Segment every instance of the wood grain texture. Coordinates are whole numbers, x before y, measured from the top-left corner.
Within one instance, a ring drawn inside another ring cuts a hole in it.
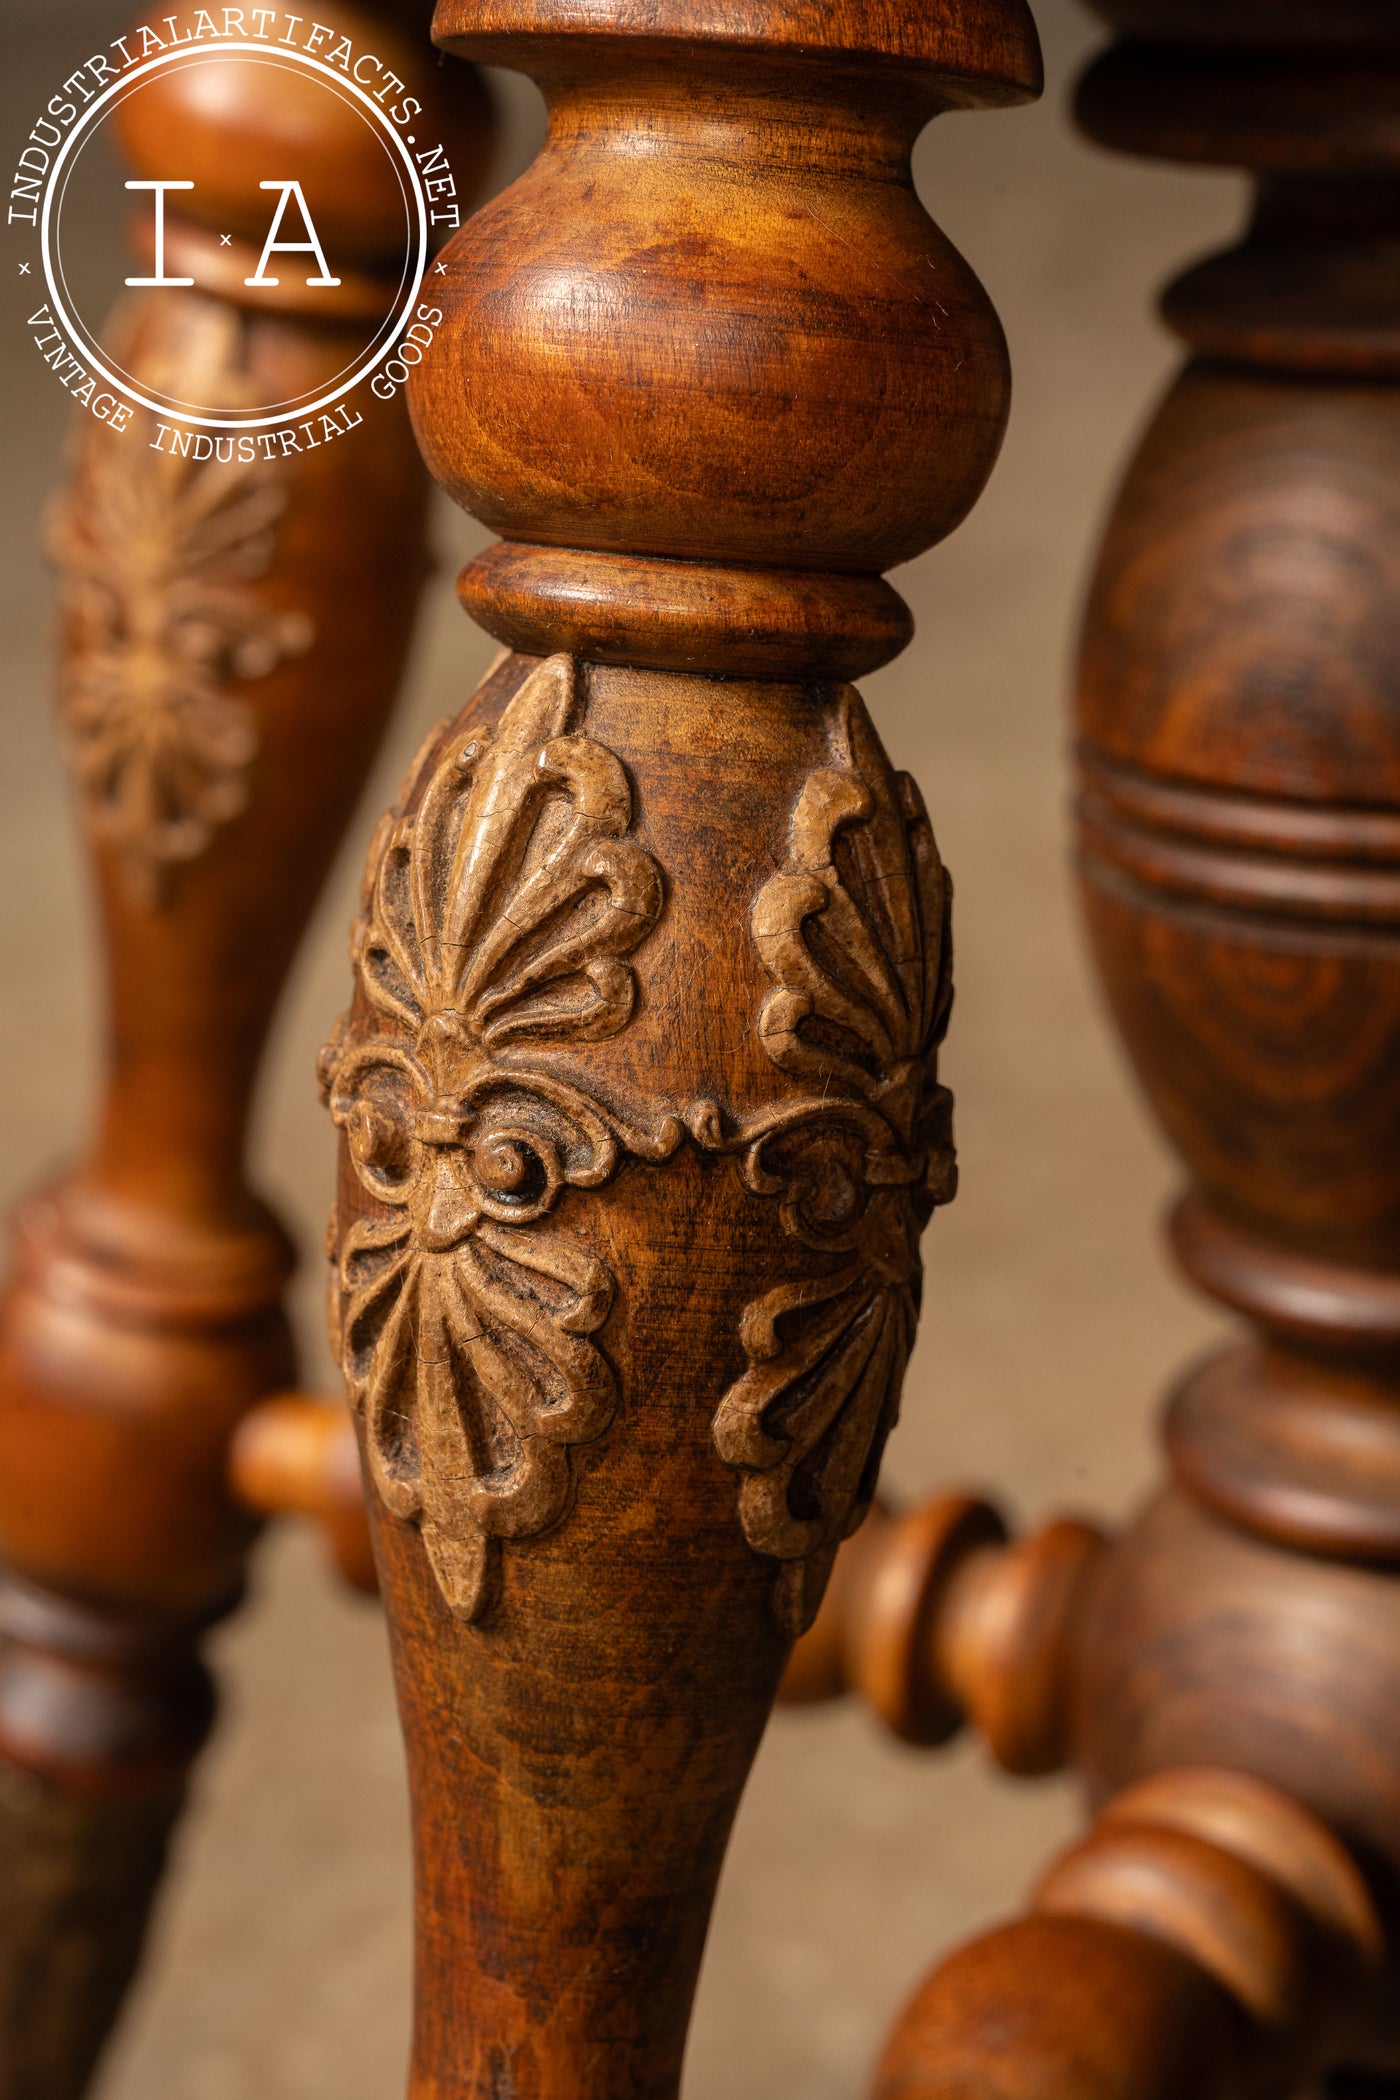
[[[1397,927],[1392,834],[1400,804],[1400,569],[1390,461],[1397,370],[1383,266],[1397,228],[1394,29],[1373,11],[1293,10],[1255,56],[1222,56],[1182,29],[1170,64],[1130,43],[1091,70],[1079,106],[1093,135],[1132,150],[1242,163],[1261,176],[1258,209],[1240,245],[1174,286],[1165,313],[1192,348],[1231,360],[1188,364],[1147,434],[1110,522],[1090,596],[1080,674],[1081,866],[1094,954],[1141,1085],[1192,1176],[1173,1223],[1173,1248],[1193,1281],[1256,1323],[1261,1338],[1190,1372],[1173,1402],[1167,1440],[1179,1487],[1152,1504],[1094,1575],[1077,1663],[1077,1755],[1098,1797],[1165,1765],[1202,1760],[1266,1778],[1326,1821],[1369,1872],[1393,1934],[1397,1867],[1392,1649],[1397,1606],[1387,1453],[1400,1410],[1396,1377],[1400,1131],[1392,1018]],[[1394,1969],[1363,2037],[1380,2061],[1396,2054]]]
[[[420,1996],[416,2075],[430,2082],[470,2046],[468,2090],[489,2090],[499,2058],[524,2090],[663,2090],[674,2078],[723,1839],[791,1636],[812,1612],[839,1539],[860,1516],[896,1404],[912,1320],[917,1224],[948,1177],[945,1098],[924,1079],[942,1017],[938,938],[895,887],[905,814],[852,694],[767,686],[730,690],[718,719],[708,681],[667,679],[659,752],[656,676],[572,665],[512,659],[434,746],[372,857],[356,1009],[327,1061],[332,1109],[348,1134],[340,1223],[341,1347],[361,1409],[419,1819],[420,1957],[434,1988]],[[876,976],[836,1022],[798,931],[806,914],[868,965],[929,975],[908,1056],[882,1063]],[[418,924],[437,924],[445,900],[465,938],[428,937],[453,985],[411,985],[420,946],[390,941],[414,854],[436,870]],[[874,861],[889,895],[861,881],[862,801],[849,761],[854,739],[885,818]],[[605,851],[572,800],[583,779],[617,797]],[[847,787],[839,842],[806,807],[813,778]],[[488,850],[474,819],[503,780],[507,795]],[[533,861],[510,845],[521,824],[555,844]],[[512,808],[522,752],[538,789]],[[444,838],[435,820],[457,797],[458,827]],[[591,858],[580,895],[571,844]],[[789,873],[788,838],[812,853]]]
[[[1041,1881],[1031,1917],[975,1943],[933,1974],[896,2029],[877,2087],[884,2100],[951,2095],[1276,2094],[1386,2086],[1400,2062],[1400,1773],[1394,1458],[1400,1414],[1400,1043],[1395,1034],[1400,783],[1400,518],[1395,511],[1398,38],[1391,7],[1110,0],[1095,10],[1128,35],[1088,70],[1077,101],[1081,123],[1098,142],[1150,156],[1248,168],[1259,181],[1255,213],[1240,242],[1170,287],[1164,317],[1195,354],[1151,421],[1111,517],[1089,595],[1079,675],[1079,865],[1093,954],[1141,1089],[1190,1176],[1171,1223],[1172,1248],[1191,1281],[1253,1324],[1254,1337],[1189,1370],[1170,1404],[1166,1439],[1175,1479],[1089,1567],[1062,1655],[1067,1747],[1101,1811],[1095,1830]]]
[[[933,1974],[909,2003],[886,2045],[874,2087],[878,2100],[1121,2100],[1233,2100],[1243,2084],[1245,2048],[1238,2012],[1219,1983],[1167,1942],[1109,1920],[1056,1916],[1028,1918],[968,1943]]]
[[[1032,1914],[961,1949],[916,1992],[890,2039],[876,2079],[877,2100],[945,2100],[945,2096],[1030,2096],[1030,2100],[1187,2100],[1190,2095],[1290,2094],[1333,2050],[1346,2048],[1369,2016],[1382,1969],[1382,1927],[1366,1885],[1344,1845],[1290,1797],[1226,1767],[1165,1767],[1117,1796],[1084,1839],[1052,1864],[1035,1890]]]
[[[0,1951],[0,2091],[7,2100],[78,2100],[137,1959],[168,1833],[214,1706],[198,1645],[206,1626],[237,1602],[257,1520],[228,1491],[229,1446],[239,1420],[260,1397],[296,1383],[283,1298],[294,1251],[244,1177],[245,1134],[261,1051],[284,977],[392,702],[426,569],[426,484],[402,407],[374,404],[350,435],[269,464],[155,448],[156,417],[139,410],[124,434],[84,416],[49,533],[61,580],[60,716],[98,891],[106,965],[106,1074],[94,1130],[75,1166],[21,1207],[0,1333],[0,1548],[8,1570],[0,1614],[0,1774],[5,1775]],[[355,258],[334,311],[313,317],[293,282],[260,296],[231,281],[215,229],[170,217],[190,289],[129,292],[109,320],[107,340],[146,387],[233,409],[330,385],[359,338],[365,301],[392,305],[396,242],[368,202],[384,154],[338,101],[285,75],[232,66],[217,116],[211,119],[188,69],[122,106],[123,145],[140,172],[166,173],[171,150],[198,164],[199,206],[243,239],[271,142],[300,134],[327,190],[341,186]],[[344,11],[346,29],[379,45],[431,97],[432,59],[379,16]],[[480,87],[463,90],[468,168],[481,169],[484,144]]]
[[[895,653],[908,617],[878,573],[953,528],[991,471],[1007,410],[1006,348],[985,296],[913,195],[908,150],[936,109],[1033,92],[1039,65],[1024,8],[978,1],[916,15],[867,4],[826,11],[439,6],[435,34],[448,49],[533,73],[551,110],[541,158],[448,246],[438,350],[409,388],[415,426],[437,479],[503,538],[462,577],[466,605],[512,648],[459,716],[432,735],[372,848],[355,942],[355,1000],[322,1065],[343,1148],[334,1260],[339,1343],[359,1412],[410,1767],[418,1861],[414,2096],[664,2100],[676,2092],[695,1975],[729,1826],[792,1639],[814,1614],[839,1542],[868,1506],[918,1312],[920,1227],[953,1189],[948,1097],[935,1076],[949,989],[946,881],[917,790],[891,768],[847,676]]]

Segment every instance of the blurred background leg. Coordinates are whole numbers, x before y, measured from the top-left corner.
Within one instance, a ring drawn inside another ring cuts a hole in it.
[[[84,416],[48,532],[60,584],[59,719],[100,897],[107,980],[106,1072],[96,1130],[75,1166],[20,1206],[0,1350],[0,2091],[7,2100],[69,2100],[84,2088],[135,1964],[190,1764],[213,1718],[213,1686],[199,1652],[203,1631],[238,1602],[256,1522],[226,1486],[231,1436],[253,1402],[294,1383],[297,1363],[282,1298],[294,1258],[289,1238],[244,1178],[247,1124],[260,1055],[283,980],[393,703],[426,570],[426,486],[401,403],[369,403],[361,427],[292,456],[199,460],[162,445],[145,410],[124,434]],[[152,389],[220,409],[300,395],[341,371],[361,318],[390,302],[375,273],[387,235],[364,210],[380,148],[337,100],[281,71],[271,97],[253,68],[226,66],[231,91],[211,108],[179,72],[122,112],[123,146],[139,175],[167,174],[170,155],[200,157],[200,221],[167,216],[166,265],[195,288],[130,293],[112,316],[107,341]],[[320,319],[288,271],[283,292],[249,294],[267,214],[258,181],[287,136],[319,167],[316,226],[331,253],[354,256]],[[435,72],[419,8],[328,9],[327,26],[368,41],[429,101]],[[457,179],[474,188],[489,148],[489,110],[478,82],[464,73],[453,100]]]
[[[1400,664],[1400,154],[1400,26],[1386,5],[1258,7],[1250,0],[1101,0],[1096,11],[1130,34],[1085,76],[1078,115],[1091,137],[1127,152],[1250,169],[1259,191],[1246,237],[1170,286],[1163,311],[1194,354],[1144,438],[1109,526],[1089,600],[1079,687],[1081,881],[1095,958],[1140,1085],[1191,1175],[1171,1222],[1172,1249],[1188,1278],[1254,1331],[1193,1367],[1171,1397],[1164,1433],[1173,1478],[1090,1570],[1059,1654],[1068,1756],[1103,1809],[1093,1833],[1043,1878],[1032,1918],[963,1949],[916,1996],[895,2032],[878,2085],[885,2100],[937,2100],[991,2089],[1032,2097],[1289,2093],[1343,2065],[1371,2064],[1382,2089],[1400,2064]],[[1090,1931],[1104,2011],[1076,2031],[1063,2006],[1089,1963]]]

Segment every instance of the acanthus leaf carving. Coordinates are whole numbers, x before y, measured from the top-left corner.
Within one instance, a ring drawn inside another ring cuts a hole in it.
[[[604,1432],[617,1404],[614,1373],[596,1340],[615,1294],[608,1268],[570,1236],[540,1227],[565,1188],[597,1188],[614,1173],[623,1150],[660,1160],[680,1145],[685,1127],[673,1117],[646,1131],[529,1057],[538,1046],[598,1043],[627,1026],[637,993],[629,956],[656,923],[664,904],[660,867],[631,836],[632,788],[617,756],[576,728],[578,672],[568,656],[547,659],[522,682],[492,730],[470,730],[445,745],[413,814],[391,814],[374,838],[352,953],[360,989],[384,1032],[330,1044],[322,1066],[333,1115],[377,1213],[351,1225],[340,1243],[337,1297],[341,1355],[353,1403],[363,1412],[370,1475],[389,1509],[417,1522],[444,1597],[459,1617],[477,1619],[490,1597],[492,1541],[538,1535],[566,1515],[574,1487],[568,1451]]]
[[[305,614],[272,610],[249,586],[270,572],[287,493],[282,472],[260,454],[244,461],[229,434],[205,435],[207,458],[133,441],[123,446],[100,424],[83,433],[74,485],[50,515],[49,547],[59,569],[69,644],[60,706],[66,747],[93,832],[118,850],[132,899],[149,908],[165,901],[174,869],[204,853],[216,831],[245,809],[257,741],[256,719],[237,688],[311,646],[312,626]],[[232,409],[253,398],[240,359],[238,319],[209,301],[184,315],[177,367],[182,391]],[[162,383],[158,358],[147,375]]]
[[[721,1397],[712,1428],[721,1458],[741,1471],[739,1517],[750,1546],[780,1562],[773,1607],[781,1629],[794,1639],[811,1620],[839,1541],[858,1526],[869,1504],[915,1334],[921,1281],[918,1237],[934,1206],[951,1198],[955,1178],[950,1097],[936,1080],[936,1056],[951,999],[950,890],[916,785],[890,769],[857,693],[848,687],[839,698],[832,763],[807,777],[791,814],[787,863],[759,890],[750,917],[755,946],[772,985],[758,1017],[758,1034],[772,1063],[816,1089],[745,1132],[744,1176],[755,1193],[778,1198],[784,1232],[829,1261],[809,1278],[778,1286],[747,1303],[738,1330],[749,1367]]]

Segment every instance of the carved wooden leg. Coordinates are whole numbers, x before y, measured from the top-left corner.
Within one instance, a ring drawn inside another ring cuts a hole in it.
[[[402,409],[378,407],[345,440],[287,457],[201,461],[152,444],[154,417],[120,434],[85,416],[51,537],[62,580],[61,715],[99,885],[108,961],[109,1064],[96,1134],[77,1167],[23,1206],[0,1339],[0,1795],[0,2094],[7,2100],[68,2100],[83,2088],[133,1968],[188,1766],[209,1725],[214,1698],[197,1646],[204,1627],[236,1602],[254,1525],[224,1485],[234,1425],[258,1396],[293,1383],[295,1365],[281,1298],[293,1255],[283,1232],[244,1182],[242,1159],[250,1092],[277,992],[392,702],[425,569],[425,480]],[[225,102],[190,99],[188,72],[130,103],[124,143],[142,173],[169,173],[164,156],[198,129],[203,207],[241,232],[225,246],[208,224],[168,220],[166,258],[194,289],[136,291],[112,318],[110,340],[150,385],[232,409],[281,384],[296,393],[343,366],[356,301],[378,300],[374,238],[354,215],[381,154],[363,125],[328,123],[329,97],[290,88],[275,112],[252,70],[224,61]],[[302,128],[322,175],[317,229],[358,258],[319,319],[297,285],[244,291],[259,251],[241,244],[267,206],[257,188],[280,125]],[[435,68],[384,21],[347,15],[426,96]],[[454,121],[467,118],[458,176],[479,175],[485,138],[482,94],[463,69]]]
[[[892,2042],[879,2089],[886,2100],[993,2092],[1032,2096],[1285,2092],[1356,2064],[1353,2089],[1400,2070],[1400,1016],[1400,154],[1400,25],[1391,6],[1208,0],[1105,0],[1098,11],[1132,34],[1087,75],[1079,113],[1093,137],[1131,151],[1250,167],[1261,182],[1255,219],[1240,246],[1190,272],[1166,294],[1166,318],[1196,353],[1145,438],[1108,532],[1088,612],[1080,690],[1083,889],[1097,960],[1141,1083],[1192,1175],[1172,1226],[1176,1254],[1192,1280],[1252,1323],[1255,1337],[1194,1368],[1171,1400],[1166,1435],[1174,1482],[1097,1563],[1077,1604],[1064,1668],[1071,1754],[1105,1811],[1094,1837],[1040,1889],[1037,1917],[958,1954],[911,2007]],[[1201,1768],[1267,1792],[1213,1831],[1182,1816]],[[1349,1904],[1350,1966],[1318,1954],[1324,1896],[1334,1924],[1348,1855],[1374,1919]],[[1093,1962],[1105,2011],[1097,2028],[1062,2017]],[[1143,1823],[1142,1784],[1159,1790]]]
[[[447,49],[529,70],[549,96],[551,135],[538,163],[451,244],[438,356],[422,368],[412,410],[431,467],[452,494],[506,537],[462,576],[465,603],[513,651],[423,751],[369,855],[350,1013],[323,1060],[330,1107],[345,1136],[336,1242],[340,1348],[361,1424],[408,1748],[417,1838],[417,1970],[412,2094],[659,2100],[675,2093],[697,1966],[727,1831],[792,1638],[815,1610],[837,1543],[865,1511],[915,1328],[921,1225],[953,1188],[947,1100],[933,1073],[948,1001],[947,886],[915,786],[891,769],[849,678],[892,656],[909,636],[906,609],[877,575],[955,526],[991,468],[1006,411],[1006,350],[983,293],[913,196],[908,151],[936,107],[1024,97],[1039,84],[1033,31],[1021,5],[949,5],[892,18],[870,7],[593,8],[446,0],[434,30]]]

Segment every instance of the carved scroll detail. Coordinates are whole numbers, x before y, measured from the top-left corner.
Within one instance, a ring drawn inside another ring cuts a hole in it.
[[[138,432],[123,444],[98,424],[83,434],[74,484],[52,515],[49,544],[60,573],[69,647],[61,707],[68,753],[94,832],[118,848],[134,900],[150,908],[167,899],[173,870],[205,851],[216,830],[245,808],[257,742],[256,721],[233,682],[258,678],[310,645],[312,628],[304,614],[271,612],[247,586],[270,571],[287,494],[280,469],[260,455],[243,462],[233,433],[205,434],[216,455],[201,461],[143,443]],[[187,316],[173,363],[185,395],[235,408],[247,395],[237,318],[202,301]]]
[[[918,789],[908,775],[892,773],[856,691],[841,695],[832,764],[809,775],[792,810],[787,864],[759,891],[752,908],[752,935],[773,989],[763,1003],[757,1030],[771,1060],[820,1091],[777,1112],[749,1138],[743,1169],[750,1188],[779,1199],[784,1231],[832,1261],[811,1277],[772,1289],[745,1305],[738,1330],[750,1366],[723,1396],[712,1425],[719,1454],[742,1472],[739,1517],[751,1546],[783,1563],[774,1592],[775,1615],[792,1638],[810,1622],[839,1541],[858,1526],[869,1504],[915,1333],[921,1281],[918,1238],[934,1206],[951,1198],[955,1179],[950,1096],[936,1081],[935,1061],[951,998],[949,889]]]
[[[491,1540],[539,1534],[565,1515],[574,1491],[568,1449],[601,1435],[616,1407],[615,1375],[595,1340],[613,1301],[613,1276],[572,1237],[537,1227],[565,1189],[605,1184],[625,1149],[656,1160],[671,1154],[685,1133],[674,1117],[649,1134],[521,1054],[531,1045],[599,1042],[627,1026],[637,991],[627,957],[657,922],[664,904],[658,863],[631,837],[632,793],[622,762],[599,742],[569,729],[577,707],[575,665],[563,655],[547,660],[521,685],[493,730],[470,730],[445,746],[414,814],[387,817],[372,845],[352,956],[364,1002],[389,1028],[364,1040],[341,1035],[323,1055],[330,1105],[362,1185],[390,1215],[363,1219],[345,1233],[339,1254],[339,1340],[352,1401],[364,1413],[370,1473],[388,1508],[418,1522],[442,1592],[456,1615],[473,1620],[488,1602]]]

